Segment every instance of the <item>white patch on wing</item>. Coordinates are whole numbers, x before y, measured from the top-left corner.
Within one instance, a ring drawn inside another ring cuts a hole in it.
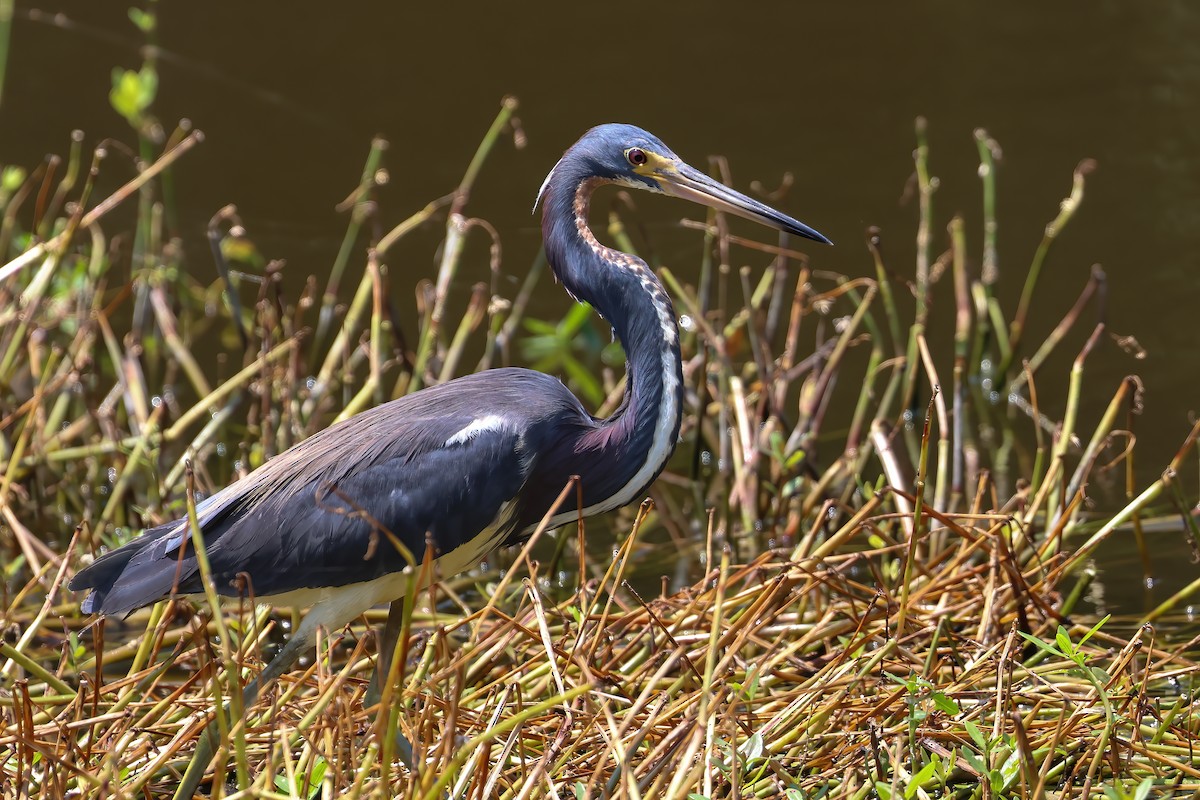
[[[464,444],[484,432],[500,430],[504,427],[504,419],[497,415],[487,415],[473,421],[445,441],[445,446],[449,447]]]

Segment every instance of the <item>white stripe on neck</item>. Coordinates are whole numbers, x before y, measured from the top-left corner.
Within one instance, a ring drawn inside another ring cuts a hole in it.
[[[657,407],[649,411],[654,414],[653,437],[644,462],[635,474],[611,496],[582,510],[583,517],[598,514],[629,504],[635,496],[664,466],[674,450],[682,411],[678,397],[680,365],[676,349],[678,332],[670,305],[660,300],[664,291],[647,265],[641,260],[600,244],[588,226],[587,219],[589,195],[596,182],[586,180],[577,190],[574,205],[576,227],[584,241],[603,259],[615,268],[625,270],[638,279],[657,316],[664,345],[661,357],[661,392]],[[554,516],[551,526],[560,525],[579,515],[579,510]],[[627,381],[633,381],[633,376],[627,375]]]

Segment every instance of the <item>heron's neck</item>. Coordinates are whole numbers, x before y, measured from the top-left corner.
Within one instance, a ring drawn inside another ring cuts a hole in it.
[[[624,460],[622,496],[602,504],[608,509],[628,502],[658,475],[674,448],[680,426],[683,391],[679,336],[672,304],[657,276],[641,259],[598,243],[587,224],[590,193],[602,181],[586,177],[575,179],[554,174],[546,192],[543,216],[543,234],[548,262],[565,289],[575,298],[588,303],[613,326],[627,357],[627,380],[624,400],[619,409],[601,423],[585,446],[595,445],[598,451],[618,449],[637,452],[639,464]],[[587,485],[585,480],[585,505],[592,506]],[[603,487],[593,486],[597,493],[604,494]]]

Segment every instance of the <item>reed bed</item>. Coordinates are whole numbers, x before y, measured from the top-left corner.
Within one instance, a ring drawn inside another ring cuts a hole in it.
[[[1103,324],[1103,272],[1082,274],[1077,302],[1059,310],[1036,291],[1042,267],[1082,199],[1090,163],[1081,164],[1026,273],[1017,309],[1007,316],[997,293],[995,141],[978,131],[984,217],[980,254],[970,255],[961,219],[935,233],[935,186],[921,121],[913,171],[919,215],[915,271],[904,278],[869,231],[859,277],[824,272],[784,241],[768,245],[739,238],[718,215],[688,223],[705,242],[699,268],[658,267],[684,319],[689,413],[678,458],[642,506],[615,517],[616,537],[600,539],[597,522],[539,534],[500,564],[438,583],[408,603],[403,637],[379,706],[363,708],[375,641],[362,625],[328,633],[310,659],[225,727],[210,792],[223,797],[504,798],[1132,797],[1200,795],[1195,643],[1156,628],[1183,608],[1193,584],[1140,620],[1095,620],[1082,605],[1096,548],[1113,534],[1144,539],[1148,515],[1195,533],[1179,474],[1192,468],[1195,427],[1154,483],[1137,485],[1132,428],[1142,402],[1136,377],[1121,382],[1093,430],[1078,423],[1089,355],[1115,343]],[[296,619],[245,599],[234,615],[173,600],[120,621],[84,619],[63,583],[80,561],[153,523],[188,512],[193,501],[343,415],[464,372],[513,362],[521,351],[555,365],[605,413],[621,399],[621,375],[576,345],[587,318],[574,311],[558,325],[529,319],[525,309],[545,262],[521,270],[510,298],[498,233],[467,213],[471,190],[497,143],[524,137],[507,98],[456,188],[406,217],[378,206],[388,143],[374,142],[349,200],[347,235],[324,282],[285,282],[285,266],[260,255],[233,207],[215,214],[208,230],[215,271],[189,261],[173,220],[171,166],[203,139],[185,124],[166,136],[142,126],[137,152],[105,142],[87,159],[80,135],[65,158],[0,176],[0,522],[5,578],[0,659],[0,787],[5,798],[168,798],[215,705],[234,697]],[[443,226],[437,273],[401,311],[390,278],[397,241],[428,226]],[[624,249],[653,253],[624,194],[614,193],[607,234]],[[644,565],[667,544],[684,554],[681,575],[657,584]],[[1110,513],[1090,512],[1088,488],[1101,476],[1122,475]],[[96,179],[119,158],[132,177],[110,197],[94,202]],[[1028,340],[1032,306],[1062,319],[1037,346]],[[1038,379],[1067,384],[1061,408],[1038,404]],[[1045,376],[1044,364],[1065,347],[1076,351],[1068,376]],[[123,203],[136,207],[131,232],[109,231],[109,212]],[[488,276],[465,291],[460,275]]]

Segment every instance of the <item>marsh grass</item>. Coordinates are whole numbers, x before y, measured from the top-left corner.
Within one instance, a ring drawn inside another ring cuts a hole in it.
[[[1102,300],[1103,273],[1081,275],[1080,297],[1036,349],[1026,333],[1041,269],[1082,198],[1089,165],[1082,163],[1028,270],[1017,311],[1007,316],[996,294],[995,143],[979,131],[984,218],[981,256],[970,256],[961,219],[935,233],[935,183],[920,122],[915,167],[919,219],[914,279],[900,279],[871,231],[858,278],[821,271],[783,240],[769,246],[734,235],[720,216],[689,224],[706,243],[699,270],[660,268],[685,324],[688,411],[679,458],[642,506],[617,517],[615,544],[598,547],[582,524],[536,538],[491,570],[447,579],[411,602],[380,706],[362,707],[376,650],[361,626],[326,633],[312,658],[223,726],[212,794],[233,797],[789,797],[1059,797],[1192,795],[1200,789],[1192,643],[1165,635],[1149,623],[1178,612],[1192,585],[1123,632],[1080,613],[1094,550],[1112,534],[1142,536],[1144,515],[1188,508],[1179,480],[1200,429],[1193,429],[1157,482],[1135,485],[1131,415],[1141,410],[1138,380],[1123,380],[1094,430],[1078,427],[1089,355],[1111,344],[1103,324],[1082,321]],[[63,583],[80,561],[151,523],[189,512],[195,500],[317,430],[376,402],[473,370],[509,363],[526,328],[543,358],[573,342],[552,324],[525,325],[524,308],[545,264],[537,262],[512,298],[502,296],[500,239],[486,222],[466,216],[470,192],[493,146],[519,127],[507,99],[456,188],[395,224],[373,197],[388,145],[375,141],[345,209],[351,220],[329,278],[289,296],[278,264],[260,256],[233,208],[220,210],[208,228],[216,271],[185,263],[160,181],[201,137],[184,126],[162,140],[154,159],[131,161],[107,143],[87,162],[78,138],[65,161],[3,174],[0,287],[0,545],[6,554],[0,672],[0,786],[8,798],[169,797],[215,705],[232,698],[296,620],[244,600],[234,615],[172,601],[115,622],[84,619]],[[445,226],[437,277],[416,287],[415,314],[402,317],[388,273],[391,245],[420,226]],[[693,571],[680,585],[645,590],[652,532],[678,543]],[[1125,469],[1123,506],[1101,518],[1085,512],[1089,481]],[[489,242],[488,280],[454,296],[468,235]],[[119,158],[134,166],[130,183],[100,203],[90,199],[98,173]],[[626,229],[631,204],[618,194],[607,217],[609,235],[625,249],[652,249]],[[106,229],[105,213],[127,198],[137,202],[135,229],[124,237]],[[621,379],[606,372],[589,385],[607,412],[620,400]],[[1038,404],[1038,380],[1065,381],[1068,399],[1058,410]],[[1042,374],[1048,355],[1065,346],[1077,351],[1068,376]],[[415,772],[396,759],[397,729],[413,744]]]

